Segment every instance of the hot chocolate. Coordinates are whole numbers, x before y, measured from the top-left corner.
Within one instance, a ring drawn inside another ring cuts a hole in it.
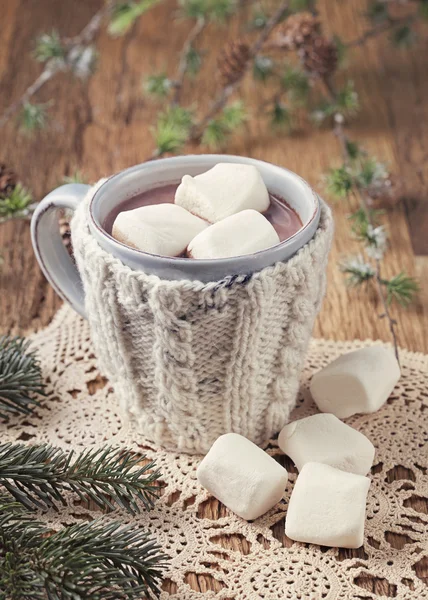
[[[119,213],[144,206],[168,203],[174,203],[175,193],[179,183],[165,185],[141,193],[118,204],[113,211],[109,213],[103,224],[105,231],[111,235],[114,222]],[[277,233],[281,242],[293,236],[302,226],[301,220],[297,213],[290,207],[284,199],[270,193],[269,195],[270,203],[268,210],[263,214],[273,226]]]

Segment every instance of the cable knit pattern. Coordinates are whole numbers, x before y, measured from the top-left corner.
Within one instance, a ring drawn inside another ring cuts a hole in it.
[[[233,430],[262,445],[286,423],[294,406],[311,331],[325,291],[326,267],[333,227],[330,209],[323,203],[320,225],[313,239],[290,260],[246,276],[231,276],[219,282],[169,281],[131,269],[102,249],[90,234],[87,221],[87,206],[94,192],[94,187],[76,212],[71,225],[74,252],[85,290],[85,304],[100,369],[111,380],[124,412],[134,422],[144,438],[167,448],[192,453],[205,453],[219,435]]]

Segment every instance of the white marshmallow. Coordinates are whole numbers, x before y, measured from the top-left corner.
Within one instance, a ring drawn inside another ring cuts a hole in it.
[[[332,414],[314,414],[313,415],[291,423],[285,426],[279,434],[278,443],[281,450],[291,458],[300,472],[306,463],[311,462],[323,463],[342,470],[361,475],[366,475],[372,466],[375,453],[375,448],[368,438],[356,430],[342,422]]]
[[[280,242],[279,236],[269,221],[261,214],[254,210],[246,210],[228,217],[204,230],[191,241],[188,247],[188,256],[197,259],[216,259],[251,254],[272,247]]]
[[[265,452],[253,443],[241,435],[233,433],[229,433],[221,436],[217,439],[197,469],[197,477],[200,484],[237,515],[247,520],[254,520],[266,512],[281,500],[288,480],[288,472]]]
[[[252,209],[262,212],[266,211],[270,203],[267,189],[259,172],[255,166],[235,163],[219,163],[206,172],[196,176],[184,175],[175,195],[175,202],[179,205],[196,215],[213,223],[246,209]]]
[[[289,503],[285,526],[285,533],[292,540],[320,545],[347,548],[358,548],[363,544],[365,515],[367,493],[370,485],[370,480],[366,477],[342,471],[320,463],[307,463],[303,468],[296,481]]]
[[[343,355],[315,374],[312,379],[310,389],[312,396],[320,411],[331,413],[340,418],[346,418],[358,413],[371,413],[376,411],[385,403],[400,377],[400,370],[399,365],[392,351],[381,346],[372,346],[363,348]]]
[[[112,232],[113,237],[124,244],[145,252],[165,256],[178,256],[184,252],[189,242],[201,231],[208,227],[208,223],[190,213],[181,207],[174,204],[165,203],[145,206],[119,213],[114,222]]]

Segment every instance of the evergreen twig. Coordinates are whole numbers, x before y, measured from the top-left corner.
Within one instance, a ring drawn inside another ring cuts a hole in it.
[[[30,342],[21,337],[1,336],[0,341],[0,418],[5,418],[10,414],[29,414],[39,403],[37,396],[44,395],[45,386],[42,379],[40,364],[34,352],[29,350]]]
[[[104,523],[100,520],[71,526],[53,533],[42,523],[15,512],[14,507],[3,505],[0,515],[0,600],[90,600],[123,600],[138,599],[147,594],[158,596],[160,592],[159,586],[168,557],[162,553],[157,543],[145,532],[128,525],[123,527],[118,522]]]
[[[91,500],[101,508],[113,509],[114,502],[132,514],[140,512],[137,500],[141,501],[146,509],[150,509],[160,489],[155,485],[160,475],[153,461],[140,465],[144,458],[132,452],[108,446],[103,448],[86,450],[76,455],[73,451],[69,452],[48,445],[32,446],[7,443],[0,445],[0,486],[13,496],[15,500],[30,509],[51,507],[56,509],[58,503],[66,504],[64,493],[69,490],[85,501]]]

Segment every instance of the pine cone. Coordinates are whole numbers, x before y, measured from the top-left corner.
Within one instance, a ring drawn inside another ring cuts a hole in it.
[[[63,216],[59,218],[59,228],[60,234],[62,238],[62,241],[70,256],[73,256],[73,250],[72,246],[71,235],[70,224],[68,218]]]
[[[223,86],[227,86],[235,83],[241,79],[245,72],[250,56],[250,50],[247,43],[239,41],[231,41],[226,47],[219,56],[218,61],[219,78]]]
[[[277,28],[273,40],[268,44],[272,47],[283,48],[289,50],[294,50],[299,49],[303,46],[309,44],[311,39],[319,35],[320,31],[320,20],[309,12],[301,12],[292,15],[283,23]]]
[[[326,78],[333,74],[337,67],[338,61],[338,55],[337,48],[335,43],[321,36],[315,36],[309,43],[302,47],[300,53],[304,67],[311,75]]]
[[[0,163],[0,199],[5,198],[13,191],[16,186],[17,182],[17,176],[15,172],[7,167],[4,163]]]

